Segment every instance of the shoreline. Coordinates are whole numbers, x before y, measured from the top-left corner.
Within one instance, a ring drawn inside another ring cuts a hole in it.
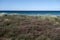
[[[49,16],[47,15],[56,16],[60,16],[60,15],[50,14],[49,13],[45,14],[40,14],[42,13],[38,14],[32,14],[22,13],[24,14],[20,13],[0,13],[0,15],[7,15],[5,14],[10,15],[22,15],[33,16]]]

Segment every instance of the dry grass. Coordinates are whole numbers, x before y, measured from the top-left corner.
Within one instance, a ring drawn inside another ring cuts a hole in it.
[[[12,14],[14,15],[5,14],[2,16],[0,16],[0,40],[60,40],[60,16],[47,15],[45,16],[36,16],[22,15],[18,15],[14,14],[16,15]],[[1,15],[1,14],[0,13],[0,15]]]

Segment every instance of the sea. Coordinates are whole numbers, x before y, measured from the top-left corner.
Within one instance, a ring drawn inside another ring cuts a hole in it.
[[[2,13],[13,14],[15,13],[18,14],[30,15],[44,15],[48,14],[60,16],[60,11],[0,11],[0,15]]]

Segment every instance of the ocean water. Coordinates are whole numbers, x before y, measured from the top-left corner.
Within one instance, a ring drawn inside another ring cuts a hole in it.
[[[4,13],[11,14],[13,13],[20,14],[32,15],[41,15],[39,14],[43,15],[48,14],[60,16],[60,11],[0,11],[0,13]]]

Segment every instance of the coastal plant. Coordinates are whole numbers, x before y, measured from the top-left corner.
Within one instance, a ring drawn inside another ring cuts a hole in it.
[[[60,16],[49,15],[41,16],[42,15],[38,16],[34,16],[24,15],[20,15],[12,14],[14,15],[10,14],[12,15],[8,14],[3,14],[5,15],[0,16],[0,40],[60,40],[60,30],[59,32],[60,28]]]

